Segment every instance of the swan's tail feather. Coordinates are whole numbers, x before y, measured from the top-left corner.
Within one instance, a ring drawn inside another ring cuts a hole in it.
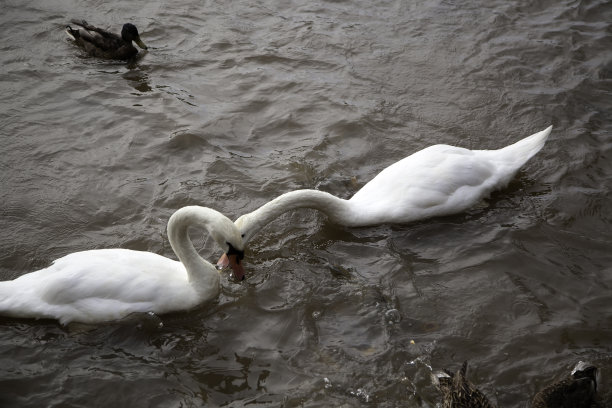
[[[500,158],[514,164],[519,168],[541,150],[552,130],[552,126],[545,129],[504,148],[499,150]]]

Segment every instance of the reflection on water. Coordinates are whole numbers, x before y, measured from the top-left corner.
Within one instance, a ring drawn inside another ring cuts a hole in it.
[[[152,91],[149,81],[148,75],[142,72],[137,68],[133,68],[123,74],[122,77],[129,82],[131,86],[138,91],[144,93]]]
[[[27,4],[5,1],[0,19],[2,76],[0,82],[0,182],[1,190],[0,279],[10,279],[45,266],[67,253],[91,248],[118,247],[147,250],[173,257],[166,235],[166,221],[177,208],[191,204],[209,205],[234,219],[286,191],[314,187],[347,198],[387,165],[431,144],[442,143],[493,150],[553,124],[553,134],[545,147],[504,190],[464,214],[409,224],[350,229],[334,225],[313,210],[285,214],[254,238],[246,252],[247,281],[237,284],[223,278],[220,298],[191,312],[92,327],[60,327],[56,322],[0,319],[0,405],[9,407],[72,406],[323,406],[434,407],[441,397],[430,379],[431,371],[471,361],[473,381],[500,407],[523,407],[535,393],[582,358],[602,367],[601,396],[610,406],[612,323],[609,310],[612,269],[610,184],[611,174],[612,9],[607,1],[479,2],[470,4],[436,1],[418,3],[397,1],[292,3],[258,2],[203,3],[183,0],[171,4],[64,1]],[[64,26],[71,17],[115,27],[130,19],[138,28],[150,51],[129,64],[88,57],[62,37]],[[219,258],[213,243],[194,234],[194,242],[208,260]]]

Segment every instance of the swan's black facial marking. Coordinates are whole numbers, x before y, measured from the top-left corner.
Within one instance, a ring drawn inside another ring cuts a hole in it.
[[[240,265],[240,261],[244,258],[244,251],[235,249],[231,243],[226,242],[228,249],[223,258],[225,258],[229,264],[233,271],[233,275],[235,280],[240,281],[245,279],[245,273],[244,268]]]
[[[240,251],[235,249],[230,242],[226,242],[229,248],[226,254],[229,258],[230,255],[236,255],[237,263],[238,264],[240,264],[240,259],[241,261],[244,257],[244,251]]]

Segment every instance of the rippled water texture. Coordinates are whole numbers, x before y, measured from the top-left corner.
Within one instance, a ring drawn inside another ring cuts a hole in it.
[[[0,319],[0,400],[2,407],[216,407],[434,407],[440,397],[428,378],[432,369],[455,369],[469,359],[472,379],[500,407],[525,407],[537,390],[566,373],[581,358],[601,366],[604,398],[612,386],[612,136],[612,4],[606,1],[284,1],[3,1],[0,17],[0,106],[1,190],[0,279],[7,280],[43,267],[67,253],[94,248],[117,247],[147,250],[173,257],[164,228],[171,213],[182,206],[195,203],[216,208],[233,219],[286,191],[313,187],[347,198],[386,166],[430,144],[445,143],[471,148],[499,148],[553,124],[555,128],[546,146],[505,189],[468,213],[410,224],[353,229],[338,227],[313,210],[285,214],[254,239],[247,252],[248,280],[238,285],[225,280],[219,301],[187,313],[152,318],[88,328],[47,321]],[[138,62],[127,64],[89,58],[65,39],[63,28],[72,17],[118,30],[128,19],[137,26],[150,51]],[[205,258],[216,260],[221,251],[199,234],[195,240]]]

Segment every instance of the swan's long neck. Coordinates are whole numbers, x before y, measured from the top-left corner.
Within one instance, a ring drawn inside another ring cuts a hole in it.
[[[307,208],[319,210],[326,214],[333,222],[344,225],[350,225],[354,223],[354,213],[351,209],[351,203],[347,200],[341,199],[331,194],[317,190],[296,190],[282,195],[265,204],[256,210],[241,217],[235,222],[243,235],[243,242],[247,242],[261,229],[266,225],[287,211],[299,208]]]
[[[190,226],[200,226],[206,228],[209,232],[213,232],[212,221],[216,215],[216,211],[204,207],[190,206],[177,210],[170,218],[167,229],[170,245],[177,256],[186,269],[190,281],[195,287],[204,288],[218,287],[219,283],[219,275],[212,264],[203,259],[196,250],[189,236],[188,230]]]

